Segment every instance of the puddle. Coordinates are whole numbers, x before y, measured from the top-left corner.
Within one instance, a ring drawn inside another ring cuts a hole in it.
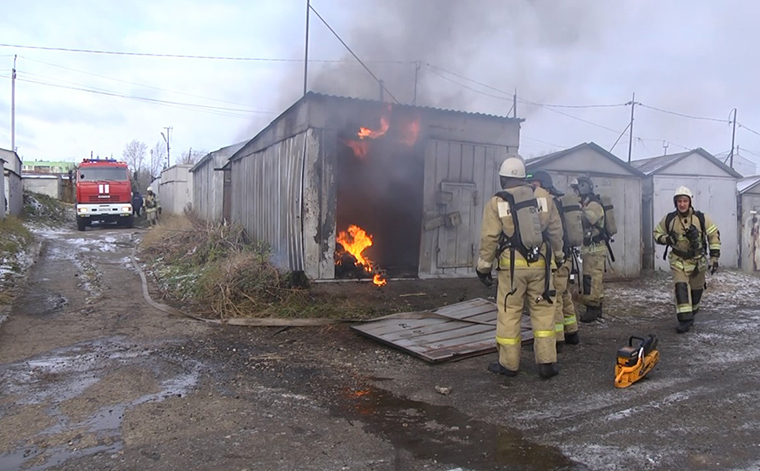
[[[366,431],[381,436],[398,448],[406,450],[419,459],[435,461],[469,470],[534,470],[538,471],[555,470],[588,470],[585,465],[572,461],[557,448],[538,444],[527,440],[520,431],[472,419],[453,407],[434,405],[397,397],[383,390],[369,386],[363,389],[342,390],[338,403],[333,407],[333,413],[350,421],[361,421]]]
[[[136,346],[114,338],[109,340],[98,340],[60,349],[23,361],[0,367],[0,393],[22,397],[14,404],[18,406],[29,404],[50,404],[46,412],[58,422],[37,433],[36,438],[53,437],[76,430],[82,432],[68,443],[42,448],[30,444],[0,455],[0,470],[44,470],[61,464],[70,459],[102,453],[114,453],[123,448],[121,429],[125,414],[132,408],[141,404],[162,401],[167,398],[187,394],[199,381],[201,367],[199,363],[186,363],[181,371],[177,371],[171,361],[162,356],[157,356],[155,349]],[[88,388],[96,384],[117,367],[126,364],[156,372],[162,376],[156,392],[130,400],[100,407],[83,420],[77,421],[61,412],[60,405],[67,400],[77,398]],[[79,448],[80,441],[86,439],[89,446]]]
[[[17,450],[0,456],[0,469],[9,471],[13,470],[36,471],[42,471],[58,465],[60,465],[71,459],[107,452],[109,454],[117,452],[123,448],[123,444],[118,443],[111,445],[100,445],[88,448],[80,449],[74,449],[66,445],[44,449],[40,449],[36,447],[31,447]],[[44,461],[38,465],[29,465],[30,462],[34,462],[38,460]]]

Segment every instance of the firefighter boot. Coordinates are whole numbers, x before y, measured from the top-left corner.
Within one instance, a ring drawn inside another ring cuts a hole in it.
[[[580,321],[586,323],[594,322],[598,319],[599,315],[598,307],[594,306],[587,305],[585,312],[580,315],[579,318]]]
[[[603,304],[600,300],[599,305],[597,308],[597,315],[598,319],[602,319],[603,316],[602,313]]]
[[[693,319],[688,321],[679,321],[679,323],[676,329],[676,333],[680,334],[688,332],[690,328],[693,323]]]
[[[538,369],[539,375],[542,379],[549,379],[559,374],[559,369],[556,363],[544,363],[538,365]]]
[[[566,333],[565,336],[565,343],[569,345],[576,345],[580,343],[579,335],[577,331],[572,333]]]
[[[517,376],[518,372],[507,368],[502,365],[498,361],[489,364],[488,369],[491,373],[500,374],[508,377],[512,377]]]

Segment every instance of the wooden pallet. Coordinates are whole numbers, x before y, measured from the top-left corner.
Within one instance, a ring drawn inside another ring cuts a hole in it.
[[[431,363],[453,361],[494,352],[496,350],[495,331],[498,308],[495,303],[479,298],[435,309],[431,312],[438,314],[438,317],[419,319],[384,319],[350,327],[363,335],[404,351]],[[523,316],[521,326],[522,344],[531,343],[533,339],[529,317]]]

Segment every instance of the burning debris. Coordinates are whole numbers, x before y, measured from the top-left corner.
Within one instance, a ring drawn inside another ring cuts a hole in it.
[[[392,105],[389,103],[380,119],[379,128],[375,129],[363,126],[359,126],[359,130],[356,134],[358,139],[343,138],[342,142],[346,145],[351,148],[355,156],[360,159],[365,159],[369,153],[370,141],[367,139],[377,139],[386,135],[390,128],[390,118],[392,111]],[[411,147],[417,142],[420,128],[419,118],[417,117],[407,123],[403,123],[398,127],[397,134],[397,138],[398,142]]]
[[[364,250],[373,245],[372,237],[357,225],[350,225],[347,231],[341,231],[335,239],[342,246],[343,250],[336,250],[336,264],[345,267],[343,268],[359,267],[365,272],[373,275],[373,283],[378,286],[383,286],[387,284],[384,271],[379,268],[367,256],[363,254]]]

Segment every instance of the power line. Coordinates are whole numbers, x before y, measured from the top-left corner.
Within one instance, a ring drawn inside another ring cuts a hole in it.
[[[599,104],[577,105],[549,104],[534,102],[518,98],[517,102],[539,106],[562,108],[600,108],[621,107],[626,106],[626,103],[610,104]],[[427,63],[425,64],[431,68],[451,75],[494,91],[507,95],[512,99],[512,94],[486,84],[434,65]]]
[[[521,133],[520,137],[528,140],[533,141],[544,144],[559,148],[563,148],[567,146],[563,146],[546,141],[534,138],[532,138]]]
[[[759,136],[760,136],[760,132],[758,132],[740,123],[737,123],[737,124],[739,128],[743,128]]]
[[[378,79],[366,65],[353,51],[333,29],[326,21],[314,8],[310,3],[309,7],[322,22],[333,34],[341,43],[348,51],[364,68],[370,75],[374,79],[378,82],[383,90],[398,104],[399,102],[391,92],[387,88],[384,84],[382,80]]]
[[[660,112],[686,118],[700,120],[711,121],[725,123],[730,124],[731,122],[730,120],[720,119],[708,117],[703,117],[690,115],[658,108],[640,103],[638,103],[639,106]]]
[[[304,59],[274,58],[246,57],[214,56],[188,55],[176,54],[148,53],[129,52],[85,49],[81,49],[57,47],[34,46],[14,44],[8,44],[0,43],[0,47],[42,50],[65,52],[71,52],[97,54],[112,55],[149,57],[178,58],[191,59],[214,60],[241,61],[268,62],[285,62],[302,63]],[[414,64],[410,61],[386,60],[370,60],[364,62],[371,63],[402,64]],[[325,59],[313,59],[308,62],[336,63],[347,62],[352,62],[342,59],[337,59],[333,60]],[[0,55],[0,57],[6,57],[6,55]]]
[[[464,88],[479,94],[489,97],[502,100],[508,101],[512,102],[513,98],[512,96],[499,96],[478,90],[467,85],[456,81],[446,76],[435,70],[431,70],[432,73],[445,80],[460,86]],[[507,94],[501,91],[499,92]]]
[[[129,99],[156,104],[174,107],[224,116],[243,118],[250,119],[250,114],[275,114],[277,113],[265,111],[216,107],[205,105],[177,102],[120,94],[112,92],[76,87],[62,85],[23,78],[17,78],[19,81],[46,86],[73,90],[102,95]],[[8,78],[7,76],[2,78]]]
[[[113,81],[131,85],[140,86],[146,88],[192,97],[223,103],[234,104],[238,105],[238,103],[191,94],[162,88],[123,80],[75,69],[55,64],[29,58],[24,56],[19,56],[29,61],[63,69]]]

